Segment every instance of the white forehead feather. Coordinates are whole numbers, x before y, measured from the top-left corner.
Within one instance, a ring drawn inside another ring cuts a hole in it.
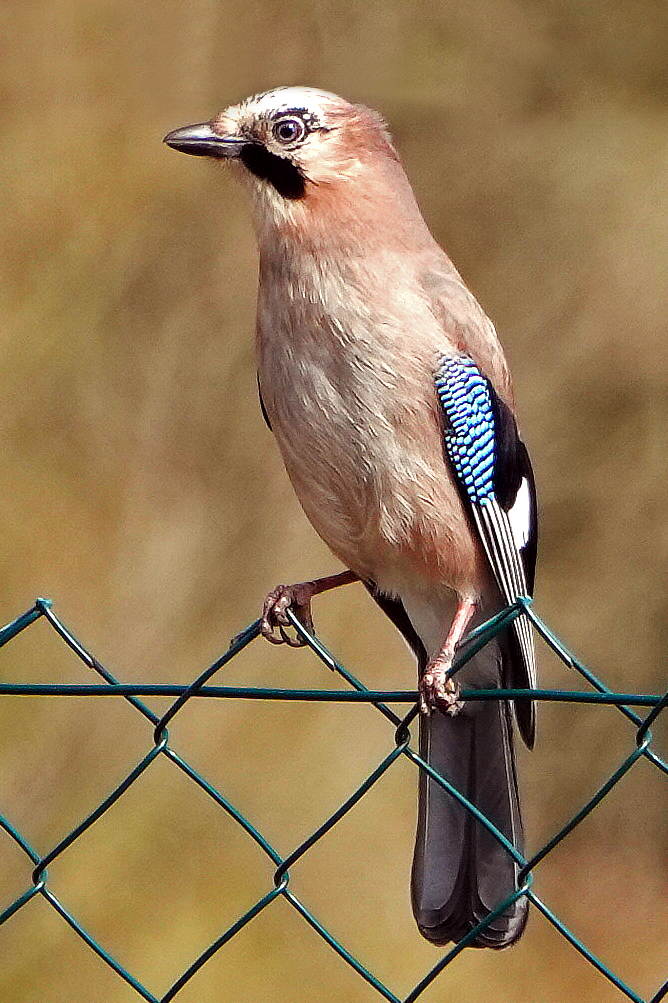
[[[316,113],[332,105],[341,103],[342,99],[332,93],[308,87],[287,86],[274,89],[254,96],[244,101],[242,105],[253,107],[259,115],[273,114],[282,110],[303,109]]]

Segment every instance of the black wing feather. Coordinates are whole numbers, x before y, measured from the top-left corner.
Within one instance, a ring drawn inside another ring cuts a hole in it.
[[[538,526],[535,478],[527,449],[520,437],[515,418],[511,410],[496,393],[491,384],[487,380],[495,423],[496,458],[494,477],[495,494],[501,506],[507,513],[515,503],[522,481],[526,479],[530,502],[529,529],[527,543],[520,550],[526,578],[529,594],[533,595],[534,589]]]
[[[403,636],[409,646],[417,658],[419,675],[421,675],[428,662],[427,652],[419,636],[415,630],[401,601],[387,596],[381,593],[373,581],[362,581],[365,587],[381,609],[388,617]]]
[[[258,394],[262,415],[267,426],[270,431],[272,431],[271,425],[262,397],[259,380],[259,375],[257,381]]]

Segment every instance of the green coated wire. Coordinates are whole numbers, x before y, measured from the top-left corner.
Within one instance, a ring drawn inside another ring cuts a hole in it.
[[[0,696],[93,697],[111,697],[118,696],[210,698],[248,700],[345,703],[416,703],[418,696],[417,690],[373,690],[351,691],[324,689],[296,689],[269,687],[213,686],[202,685],[194,690],[193,685],[163,684],[78,684],[0,683]],[[525,698],[541,701],[618,706],[632,706],[664,709],[666,696],[659,694],[618,693],[609,691],[603,693],[574,690],[504,688],[484,689],[465,689],[461,690],[461,699],[466,701],[503,700]]]
[[[635,748],[590,799],[528,861],[463,794],[437,773],[410,746],[410,727],[418,714],[416,690],[371,690],[338,662],[318,639],[309,634],[291,610],[287,613],[294,629],[321,662],[344,682],[346,689],[295,689],[212,685],[209,680],[260,634],[259,619],[244,630],[224,653],[188,685],[120,683],[78,640],[54,613],[49,599],[37,599],[31,608],[0,629],[0,648],[43,617],[74,653],[104,681],[96,684],[0,683],[0,697],[122,697],[152,725],[152,747],[106,798],[48,852],[41,856],[7,818],[0,815],[0,830],[17,844],[33,865],[32,884],[0,912],[0,925],[8,921],[39,894],[107,966],[148,1003],[169,1003],[205,964],[259,914],[282,898],[360,977],[389,1003],[414,1003],[481,931],[517,899],[525,895],[552,926],[611,984],[634,1003],[658,1003],[668,995],[668,980],[647,1000],[639,995],[577,938],[535,892],[532,885],[534,870],[606,797],[642,756],[667,775],[668,765],[651,749],[651,725],[668,705],[668,694],[615,693],[609,690],[589,669],[577,660],[536,614],[529,599],[523,597],[470,633],[451,671],[454,675],[483,645],[524,613],[538,633],[564,663],[582,677],[591,690],[518,689],[462,690],[462,698],[472,700],[531,698],[556,702],[615,706],[635,727]],[[500,842],[520,867],[517,890],[474,930],[441,957],[402,1000],[342,944],[290,889],[290,871],[370,790],[403,756],[456,799]],[[47,868],[123,796],[136,780],[160,758],[165,757],[211,798],[249,836],[273,866],[273,886],[223,932],[183,971],[164,995],[157,997],[125,969],[84,927],[49,887]],[[170,746],[167,726],[191,698],[370,703],[393,727],[393,748],[345,801],[308,836],[287,854],[280,854],[254,824]],[[140,697],[172,697],[174,702],[160,718],[146,706]],[[410,708],[402,719],[389,705],[408,704]],[[646,717],[639,716],[633,708],[646,708]]]

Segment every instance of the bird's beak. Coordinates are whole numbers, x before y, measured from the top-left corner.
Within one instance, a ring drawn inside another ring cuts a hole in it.
[[[246,141],[237,136],[231,135],[222,135],[214,131],[210,122],[186,126],[175,130],[164,137],[164,142],[171,147],[181,152],[197,156],[209,156],[227,159],[238,157]]]

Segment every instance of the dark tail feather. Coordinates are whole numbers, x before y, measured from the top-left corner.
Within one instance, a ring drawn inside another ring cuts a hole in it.
[[[458,942],[502,903],[516,888],[518,865],[494,836],[448,793],[421,770],[419,792],[418,824],[412,874],[412,908],[421,933],[433,943]],[[523,841],[510,718],[507,706],[499,700],[470,702],[458,716],[450,717],[437,712],[420,720],[420,754],[431,766],[469,800],[523,853]],[[522,896],[476,936],[472,946],[502,948],[517,941],[527,920],[528,900]],[[495,641],[471,660],[468,675],[475,672],[475,662],[480,656],[488,660]]]

